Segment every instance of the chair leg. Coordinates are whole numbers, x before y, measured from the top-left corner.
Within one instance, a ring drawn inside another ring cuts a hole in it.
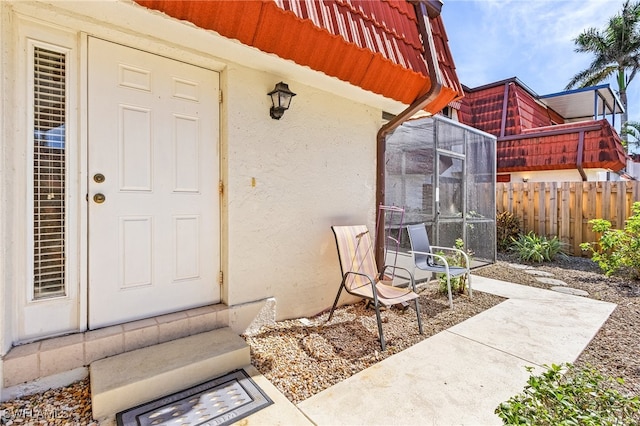
[[[414,299],[415,303],[415,308],[417,316],[418,326],[420,335],[421,334],[423,334],[423,328],[422,326],[420,313],[418,299],[419,301],[419,297]]]
[[[469,298],[472,299],[473,295],[472,287],[471,282],[471,276],[469,270],[467,273],[467,278],[469,294]]]
[[[328,321],[332,320],[331,319],[340,297],[342,290],[344,286],[344,283],[341,283],[337,296],[331,309],[330,314],[327,320]]]
[[[375,302],[374,300],[374,305],[376,314],[378,329],[381,347],[381,350],[384,351],[386,350],[386,343],[384,337],[382,326],[381,316],[380,312],[379,305],[376,300]]]
[[[447,286],[449,302],[450,308],[453,309],[452,294],[451,286],[450,282],[450,278],[449,274],[446,274],[447,282]]]

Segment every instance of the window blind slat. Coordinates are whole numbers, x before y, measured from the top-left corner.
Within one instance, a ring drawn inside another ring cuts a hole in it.
[[[34,55],[34,167],[33,171],[34,227],[34,299],[57,297],[66,295],[65,232],[65,183],[66,153],[64,149],[65,138],[64,131],[60,126],[65,124],[67,91],[65,75],[66,55],[61,53],[35,46]]]

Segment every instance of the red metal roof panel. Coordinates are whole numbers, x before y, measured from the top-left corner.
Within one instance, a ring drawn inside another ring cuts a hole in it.
[[[414,71],[426,73],[426,63],[422,54],[422,43],[418,34],[416,17],[412,7],[399,7],[403,2],[343,0],[306,1],[304,0],[274,0],[280,9],[290,11],[299,18],[311,21],[315,27],[323,29],[334,35],[340,36],[347,42],[375,53],[379,53],[394,63],[405,67]],[[414,51],[407,59],[400,53]]]
[[[444,85],[456,92],[457,96],[454,100],[460,100],[464,96],[464,92],[457,76],[455,65],[449,48],[448,47],[448,39],[443,21],[439,15],[437,18],[430,19],[430,25],[432,29],[433,39],[438,60],[438,64],[444,81]]]
[[[480,89],[468,89],[462,102],[465,112],[460,117],[460,121],[496,136],[502,136],[502,121],[505,92],[507,97],[507,104],[506,119],[504,127],[504,136],[520,134],[528,129],[543,127],[564,122],[563,118],[540,103],[525,89],[513,80],[507,80],[502,84],[486,86]]]
[[[526,129],[548,126],[553,124],[550,118],[548,109],[539,103],[523,88],[516,84],[512,83],[510,87],[515,95],[517,107],[513,114],[519,115],[519,123],[520,129],[515,129],[514,133],[506,133],[509,134],[517,134]]]
[[[461,102],[463,107],[468,107],[469,113],[461,116],[460,121],[466,124],[479,129],[496,136],[500,135],[502,115],[502,108],[504,95],[505,91],[504,86],[497,86],[481,91],[471,91],[467,90],[464,97]]]
[[[375,1],[353,0],[288,0],[208,1],[186,0],[182,1],[136,0],[140,5],[161,11],[173,17],[189,21],[202,28],[213,30],[226,37],[236,39],[243,43],[349,82],[372,92],[409,104],[427,91],[430,85],[425,57],[414,6],[404,0],[383,0]],[[457,78],[440,16],[430,20],[440,68],[446,85],[440,96],[449,99],[438,99],[426,109],[435,113],[434,105],[445,105],[455,98],[460,98],[463,93]]]
[[[534,129],[530,129],[522,134],[522,139],[497,139],[497,172],[502,173],[520,171],[575,169],[579,166],[585,169],[594,168],[608,169],[616,172],[622,170],[626,165],[626,155],[619,137],[607,120],[600,120],[566,124]],[[584,135],[582,159],[579,159],[579,140],[581,131]]]

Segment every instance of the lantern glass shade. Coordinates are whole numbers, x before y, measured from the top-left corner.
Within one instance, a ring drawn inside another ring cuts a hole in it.
[[[288,85],[282,82],[278,83],[275,87],[276,88],[267,94],[271,97],[272,105],[270,112],[271,117],[275,119],[280,119],[284,113],[289,107],[293,96],[297,95],[290,90],[289,91]]]

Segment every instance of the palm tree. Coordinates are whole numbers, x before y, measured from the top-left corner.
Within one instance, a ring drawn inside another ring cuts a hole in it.
[[[623,143],[628,152],[636,151],[640,146],[640,122],[636,121],[628,121],[622,129],[621,134],[623,138]],[[630,137],[633,139],[628,139]]]
[[[630,0],[626,0],[620,13],[610,18],[607,27],[600,31],[593,27],[584,31],[574,40],[576,52],[592,53],[596,56],[588,68],[575,75],[564,90],[568,90],[577,86],[581,88],[596,85],[615,75],[618,88],[618,94],[625,111],[622,115],[622,129],[624,129],[628,120],[627,88],[640,68],[640,0],[630,4]]]

